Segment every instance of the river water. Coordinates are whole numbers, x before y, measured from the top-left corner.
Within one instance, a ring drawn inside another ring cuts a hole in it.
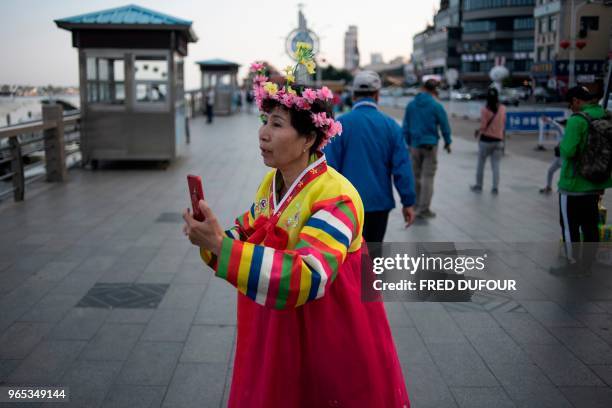
[[[14,124],[30,120],[40,119],[42,114],[41,101],[50,98],[47,96],[38,96],[26,97],[18,96],[14,97],[0,96],[0,127],[7,126],[7,115],[10,115],[11,124]],[[78,108],[80,104],[79,95],[54,95],[53,98],[63,100],[77,107]]]

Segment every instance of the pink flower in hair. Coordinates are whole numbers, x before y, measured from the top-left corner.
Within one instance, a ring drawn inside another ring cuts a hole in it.
[[[285,106],[289,108],[292,108],[295,101],[295,95],[288,93],[283,93],[281,99],[281,103]]]
[[[262,63],[255,62],[251,64],[250,69],[251,72],[256,72],[261,70],[264,68],[264,64]]]
[[[313,113],[311,114],[314,126],[320,128],[327,126],[328,123],[326,114],[325,112],[322,112],[318,113]]]
[[[268,81],[268,77],[267,77],[263,75],[259,74],[254,77],[253,82],[256,84],[263,84],[263,83]]]
[[[302,97],[308,101],[309,103],[313,103],[316,98],[317,98],[317,92],[310,88],[306,88],[302,93]]]
[[[333,137],[342,133],[342,127],[341,123],[337,121],[333,121],[326,133],[329,138]]]
[[[266,96],[266,92],[264,88],[260,86],[255,86],[253,89],[254,94],[255,98],[260,99],[262,99]]]
[[[266,97],[266,92],[264,88],[260,86],[254,86],[253,89],[255,101],[258,108],[261,109],[263,99]]]
[[[326,100],[330,100],[333,98],[333,94],[331,90],[327,87],[325,86],[323,87],[317,91],[317,96],[319,99]]]
[[[306,99],[302,97],[298,97],[296,100],[295,104],[299,109],[304,110],[308,110],[312,107],[311,106]]]

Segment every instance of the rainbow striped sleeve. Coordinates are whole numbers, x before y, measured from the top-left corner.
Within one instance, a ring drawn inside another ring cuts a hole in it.
[[[252,204],[249,210],[235,220],[235,226],[226,231],[226,235],[227,235],[231,238],[240,240],[245,239],[252,234],[255,217],[255,204]]]
[[[242,240],[249,236],[252,232],[255,216],[255,206],[253,203],[251,209],[235,220],[235,225],[229,229],[225,231],[226,236],[234,240]],[[200,252],[200,256],[205,263],[214,268],[216,267],[216,263],[217,257],[208,250],[201,247]]]
[[[351,243],[359,231],[356,209],[350,199],[342,199],[329,200],[325,205],[315,205],[316,210],[304,225],[299,235],[299,241],[293,250],[280,250],[231,239],[224,238],[215,274],[233,285],[242,293],[261,305],[277,309],[286,309],[301,306],[307,302],[323,297],[336,276],[339,268],[344,261]]]

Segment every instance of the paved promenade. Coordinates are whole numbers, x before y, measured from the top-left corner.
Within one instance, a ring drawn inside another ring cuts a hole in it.
[[[241,114],[206,125],[202,118],[192,121],[192,141],[181,158],[166,169],[118,166],[96,171],[71,170],[69,183],[39,184],[26,193],[26,202],[16,204],[8,201],[0,202],[0,385],[55,384],[70,387],[73,407],[221,407],[227,403],[235,337],[235,290],[214,276],[200,261],[198,253],[182,235],[180,211],[188,204],[185,174],[202,174],[206,196],[221,222],[229,226],[235,216],[246,210],[265,170],[258,151],[257,115]],[[495,278],[513,276],[521,281],[516,293],[475,293],[470,303],[386,303],[413,408],[489,407],[612,407],[612,286],[609,269],[600,265],[592,278],[568,280],[547,275],[540,250],[545,242],[554,246],[560,236],[556,196],[542,196],[536,191],[543,184],[547,163],[509,153],[503,160],[500,196],[490,195],[490,166],[486,170],[484,194],[472,194],[468,188],[475,176],[476,144],[457,138],[451,155],[441,152],[433,202],[437,217],[404,230],[398,210],[392,211],[386,241],[450,241],[496,247],[502,255],[491,260]],[[604,202],[612,210],[610,194]]]

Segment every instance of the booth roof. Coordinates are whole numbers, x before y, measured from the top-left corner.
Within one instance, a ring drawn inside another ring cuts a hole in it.
[[[221,59],[210,59],[208,60],[204,60],[198,61],[195,63],[199,65],[218,66],[234,66],[238,67],[241,65],[236,63],[229,61]]]
[[[54,20],[58,27],[67,29],[80,28],[116,28],[123,27],[127,28],[138,27],[170,29],[188,30],[189,32],[191,41],[197,41],[197,37],[191,28],[192,21],[186,20],[171,16],[149,9],[136,5],[133,4],[124,6],[70,17]]]

